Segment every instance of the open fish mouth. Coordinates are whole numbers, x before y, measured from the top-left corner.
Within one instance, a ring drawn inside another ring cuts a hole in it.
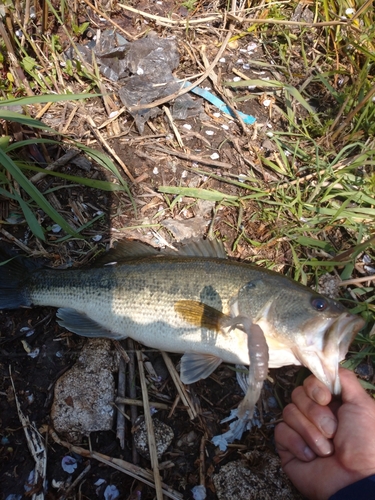
[[[344,359],[347,352],[352,341],[364,325],[365,321],[361,317],[352,315],[348,312],[343,312],[325,331],[323,339],[323,345],[319,348],[315,343],[315,348],[302,351],[295,352],[296,356],[304,366],[310,369],[312,373],[328,387],[332,394],[337,395],[341,394],[341,385],[339,375],[339,362]]]

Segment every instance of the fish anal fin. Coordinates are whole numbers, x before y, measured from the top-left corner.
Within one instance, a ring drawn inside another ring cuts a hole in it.
[[[222,359],[212,355],[199,353],[185,353],[181,359],[180,379],[185,384],[191,384],[208,377],[222,363]]]
[[[176,302],[174,307],[176,312],[187,322],[194,326],[203,327],[215,331],[220,331],[224,320],[227,316],[220,311],[208,305],[198,301],[186,300],[181,300]]]
[[[58,322],[59,325],[76,334],[87,337],[99,337],[115,339],[123,339],[127,337],[124,335],[115,333],[108,330],[95,321],[90,318],[84,313],[78,311],[72,308],[59,308],[57,312]]]

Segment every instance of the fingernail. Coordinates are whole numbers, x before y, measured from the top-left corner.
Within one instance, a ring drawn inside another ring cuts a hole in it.
[[[307,446],[306,446],[303,451],[306,458],[306,460],[310,461],[314,459],[316,456],[314,452]]]
[[[323,437],[316,441],[317,448],[319,449],[321,454],[326,456],[332,454],[333,450],[333,445],[330,441]]]
[[[325,417],[320,420],[320,426],[322,430],[325,434],[329,436],[333,436],[337,428],[337,424],[336,420],[330,417]]]
[[[326,398],[325,393],[321,388],[317,387],[315,387],[312,392],[312,396],[313,398],[318,404],[323,405],[326,403]]]

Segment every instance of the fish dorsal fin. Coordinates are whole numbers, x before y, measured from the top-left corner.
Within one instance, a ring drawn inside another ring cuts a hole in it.
[[[136,240],[122,240],[116,242],[114,247],[96,260],[93,267],[101,267],[112,264],[135,260],[139,258],[151,257],[156,255],[160,255],[160,251],[152,246]]]
[[[176,251],[170,248],[160,249],[160,250],[140,241],[132,240],[123,240],[116,242],[115,246],[106,253],[98,258],[94,263],[94,267],[101,267],[117,263],[124,263],[127,261],[132,261],[143,258],[149,258],[157,256],[180,257],[211,257],[215,258],[226,259],[227,257],[222,241],[216,240],[197,240],[187,241],[178,246]]]
[[[175,303],[174,308],[181,318],[192,325],[209,329],[215,331],[220,331],[222,326],[228,317],[220,311],[208,305],[198,301],[186,300],[180,300]]]
[[[180,256],[199,257],[211,257],[223,259],[226,259],[227,257],[224,247],[221,241],[216,239],[215,240],[203,239],[195,240],[183,242],[178,248],[178,254],[176,254]]]

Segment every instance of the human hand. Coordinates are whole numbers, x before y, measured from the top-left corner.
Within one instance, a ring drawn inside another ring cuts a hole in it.
[[[342,386],[342,401],[332,401],[332,396],[327,387],[314,376],[310,376],[304,381],[304,385],[295,389],[292,394],[292,403],[285,407],[283,413],[284,421],[277,426],[275,432],[275,440],[284,470],[298,490],[310,500],[324,500],[346,486],[375,473],[375,402],[361,386],[354,373],[340,367],[340,378]]]

